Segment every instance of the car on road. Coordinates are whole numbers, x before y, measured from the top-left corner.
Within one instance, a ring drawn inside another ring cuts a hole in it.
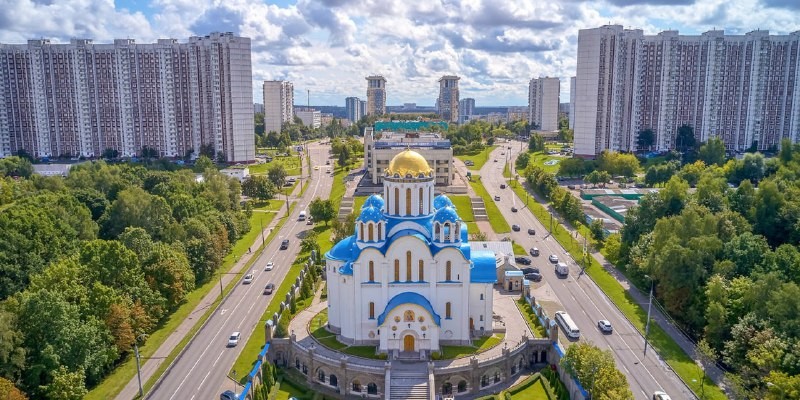
[[[514,212],[518,212],[518,209],[517,208],[512,206],[511,211]]]
[[[272,294],[275,289],[275,284],[273,283],[269,283],[265,286],[263,294],[268,295]]]
[[[531,235],[535,235],[535,230],[533,228],[529,228],[527,231],[528,234]]]
[[[531,260],[529,258],[525,257],[515,257],[515,262],[519,264],[525,265],[529,265],[531,264]]]
[[[520,270],[524,273],[522,274],[539,273],[540,273],[540,270],[536,267],[525,267],[527,268],[523,268]]]
[[[500,201],[500,196],[496,196],[498,195],[494,196],[494,200],[496,201]]]
[[[525,279],[535,282],[540,282],[542,279],[542,275],[539,273],[529,273],[524,275]]]
[[[224,391],[220,396],[220,400],[238,400],[239,398],[238,394],[233,391],[229,390]]]
[[[330,165],[331,161],[330,163],[330,160],[326,160],[326,165]]]
[[[513,224],[512,226],[512,230],[516,232],[520,231],[521,229],[521,227],[517,224]]]
[[[501,189],[505,189],[506,187],[506,185],[505,184],[501,184],[500,187]]]
[[[532,247],[529,252],[531,256],[538,257],[540,253],[539,249],[536,247]]]
[[[270,261],[265,266],[264,270],[267,271],[271,271],[274,267],[274,263]]]
[[[467,166],[474,166],[474,162],[470,160],[467,160],[463,163]]]
[[[239,340],[241,336],[241,332],[237,331],[231,334],[228,340],[227,346],[230,347],[234,347],[238,345]]]
[[[252,272],[245,275],[243,280],[243,284],[250,284],[253,282],[254,278],[254,274]]]
[[[666,393],[662,391],[657,391],[653,393],[652,400],[671,400],[671,397]]]
[[[288,249],[289,244],[289,240],[288,239],[284,239],[281,243],[280,248],[280,250],[284,250]]]
[[[315,170],[319,170],[319,166],[315,166],[314,169]]]
[[[331,174],[331,170],[329,169],[327,169],[326,173],[329,174]]]
[[[501,155],[505,155],[505,152],[501,152]]]
[[[494,162],[498,162],[498,160],[496,159],[494,159]]]
[[[558,263],[559,259],[557,255],[552,254],[549,256],[549,260],[550,262],[555,264]]]
[[[611,333],[613,332],[613,328],[611,324],[608,320],[600,319],[597,323],[599,329],[604,333]]]

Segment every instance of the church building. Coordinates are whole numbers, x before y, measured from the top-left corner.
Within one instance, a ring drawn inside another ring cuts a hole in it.
[[[383,195],[372,195],[366,200],[357,218],[354,234],[338,243],[325,255],[328,286],[328,328],[337,333],[341,342],[362,345],[376,345],[381,353],[423,356],[439,350],[441,345],[468,345],[473,337],[492,334],[493,285],[496,281],[496,258],[494,252],[470,250],[467,226],[448,197],[434,194],[435,173],[423,156],[413,150],[404,150],[392,159],[383,175]]]

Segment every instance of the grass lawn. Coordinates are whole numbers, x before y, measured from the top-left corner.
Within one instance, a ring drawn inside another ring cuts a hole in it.
[[[511,399],[530,400],[547,400],[551,399],[546,391],[541,379],[537,379],[534,383],[530,385],[526,388],[516,393],[511,395]]]
[[[159,329],[149,335],[145,344],[139,347],[141,357],[145,359],[151,357],[172,332],[187,318],[206,295],[212,290],[218,290],[220,284],[216,275],[204,284],[188,294],[183,304],[163,322]],[[130,356],[97,386],[88,393],[85,399],[106,399],[115,397],[136,374],[136,366],[134,357]],[[250,247],[260,234],[259,226],[268,226],[277,213],[270,212],[254,212],[250,219],[251,230],[236,243],[229,254],[224,259],[219,271],[228,271],[238,259]],[[207,310],[195,324],[185,338],[173,349],[168,357],[159,368],[159,372],[146,382],[145,387],[149,388],[177,355],[206,319],[210,317],[211,311],[215,309],[219,299],[207,309]],[[279,208],[283,205],[283,201],[273,200],[254,210],[269,210],[274,207]],[[226,292],[233,285],[238,284],[238,276],[227,285]],[[250,269],[248,265],[241,269],[239,276]],[[252,257],[250,263],[254,262],[257,257]]]
[[[546,330],[539,320],[535,315],[530,305],[525,301],[521,299],[517,299],[515,303],[528,324],[531,330],[535,337],[542,338],[548,337]]]
[[[287,400],[291,397],[301,397],[307,392],[308,388],[296,386],[293,382],[285,379],[281,381],[281,382],[276,395],[275,400]]]
[[[474,215],[471,203],[469,196],[463,195],[451,195],[449,197],[455,207],[460,218],[467,223],[468,231],[471,234],[475,233],[479,231],[475,221]]]
[[[527,256],[528,254],[527,250],[522,246],[515,242],[512,242],[512,247],[515,255],[518,256]]]
[[[470,356],[476,354],[486,351],[498,345],[503,340],[504,334],[496,334],[491,336],[486,336],[474,341],[472,346],[441,346],[442,349],[441,354],[441,359],[452,359]]]
[[[353,201],[353,211],[357,214],[360,212],[361,208],[369,196],[354,196]]]
[[[331,349],[355,356],[374,359],[385,359],[385,357],[377,355],[375,346],[351,346],[341,343],[336,339],[336,335],[331,333],[324,328],[327,323],[327,310],[323,310],[314,317],[309,324],[309,330],[312,336],[323,345]]]
[[[490,224],[495,233],[499,234],[510,232],[510,227],[509,225],[500,212],[496,204],[480,181],[480,176],[476,175],[473,175],[470,184],[475,192],[483,199]]]
[[[511,174],[509,166],[509,162],[504,165],[503,173],[503,177],[507,178],[505,179],[509,179],[511,178]]]
[[[546,172],[557,174],[559,167],[558,163],[551,165],[546,165],[545,162],[553,160],[563,160],[567,158],[565,157],[553,155],[549,155],[544,152],[531,152],[531,158],[529,164],[531,163],[541,168]],[[560,145],[559,147],[552,150],[556,150],[560,149]]]
[[[497,146],[486,146],[483,151],[473,154],[461,155],[455,157],[463,161],[471,160],[475,164],[472,166],[467,166],[468,169],[473,170],[480,170],[483,165],[488,161],[489,155]]]
[[[651,324],[649,339],[660,355],[690,387],[697,395],[701,390],[701,383],[696,379],[703,375],[702,370],[666,333],[658,324]],[[597,284],[600,288],[633,324],[636,329],[643,334],[647,318],[645,309],[638,305],[612,275],[601,266],[597,260],[592,257],[586,272]],[[560,244],[578,261],[582,258],[583,243],[572,236],[567,230],[556,223],[553,235]],[[706,399],[726,399],[724,393],[707,377],[704,384]],[[540,221],[548,221],[550,215],[543,205],[532,201],[529,204],[530,209]],[[526,190],[518,184],[514,189],[518,196],[523,197]]]
[[[284,168],[289,176],[293,176],[300,175],[301,171],[300,164],[300,159],[296,154],[286,157],[276,157],[272,152],[273,158],[271,162],[260,164],[251,165],[249,168],[251,174],[266,174],[268,169],[275,164],[280,164],[284,166]]]
[[[350,355],[365,358],[382,360],[387,358],[385,355],[380,355],[376,354],[376,346],[350,346],[340,350],[343,352]]]

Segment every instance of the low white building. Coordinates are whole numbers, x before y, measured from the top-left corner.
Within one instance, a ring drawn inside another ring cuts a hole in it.
[[[248,167],[231,167],[220,170],[221,173],[227,176],[237,179],[241,182],[247,179],[250,175]]]
[[[407,149],[396,155],[383,173],[383,196],[373,195],[367,199],[357,219],[355,234],[337,243],[325,256],[328,282],[328,318],[330,327],[343,342],[378,346],[380,352],[398,353],[413,357],[439,350],[442,344],[469,344],[472,338],[492,333],[493,285],[496,281],[496,257],[493,251],[470,249],[466,224],[459,217],[451,201],[444,195],[434,196],[434,171],[420,153]]]

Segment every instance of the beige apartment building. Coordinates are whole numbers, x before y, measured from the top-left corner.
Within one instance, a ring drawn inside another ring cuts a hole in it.
[[[365,128],[364,143],[365,164],[367,176],[373,185],[381,185],[383,181],[383,175],[393,157],[405,149],[411,149],[423,156],[434,172],[436,186],[448,186],[452,184],[454,171],[453,166],[453,153],[449,139],[442,138],[440,134],[428,132],[391,132],[383,131],[375,134],[373,126]]]
[[[281,132],[283,124],[288,122],[292,122],[294,117],[294,91],[292,82],[272,80],[274,81],[264,81],[263,86],[265,132],[269,133],[273,131],[279,133]]]
[[[532,124],[536,125],[538,130],[547,131],[553,131],[558,130],[558,113],[560,90],[560,82],[559,78],[549,77],[532,78],[529,83],[529,94],[528,121]]]

